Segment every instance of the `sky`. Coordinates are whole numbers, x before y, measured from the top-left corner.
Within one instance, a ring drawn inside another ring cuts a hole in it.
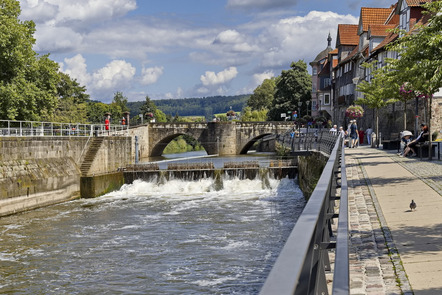
[[[168,0],[19,0],[22,9],[21,20],[33,20],[36,24],[35,43],[34,50],[40,54],[50,54],[50,58],[60,64],[60,69],[85,86],[92,99],[110,103],[116,92],[120,92],[131,101],[144,101],[146,96],[155,99],[223,96],[249,94],[267,78],[280,75],[282,70],[288,70],[292,61],[304,60],[308,65],[327,45],[327,36],[331,33],[333,49],[336,43],[337,24],[357,24],[361,7],[390,7],[394,0]]]

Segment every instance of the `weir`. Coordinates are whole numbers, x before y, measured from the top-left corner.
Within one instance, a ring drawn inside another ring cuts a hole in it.
[[[222,168],[215,168],[213,163],[209,162],[205,163],[169,163],[167,169],[160,170],[158,164],[153,163],[143,164],[129,165],[123,169],[124,180],[126,184],[130,184],[137,180],[161,183],[175,179],[180,179],[188,181],[194,181],[207,178],[215,179],[216,186],[221,189],[223,179],[231,179],[235,178],[242,179],[261,179],[264,183],[268,183],[269,178],[277,179],[288,178],[295,178],[297,174],[297,158],[286,160],[279,160],[271,161],[268,167],[261,167],[257,161],[234,162],[226,162]]]

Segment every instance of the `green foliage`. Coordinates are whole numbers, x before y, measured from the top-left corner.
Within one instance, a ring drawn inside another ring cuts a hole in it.
[[[274,94],[276,86],[276,78],[269,79],[265,79],[262,84],[257,87],[247,101],[247,105],[253,110],[270,109],[274,98]]]
[[[292,62],[291,69],[282,71],[281,75],[276,80],[276,87],[275,96],[269,114],[269,118],[272,120],[282,120],[279,114],[298,109],[298,102],[307,102],[311,97],[311,77],[308,73],[306,63],[300,59],[298,62]],[[305,106],[305,103],[302,105]]]
[[[430,19],[427,25],[416,28],[412,34],[405,34],[394,43],[389,49],[398,52],[401,58],[397,59],[391,61],[392,74],[401,85],[405,82],[410,82],[413,86],[415,90],[428,95],[434,94],[442,85],[442,12],[442,1],[434,1],[423,6],[428,10]]]
[[[89,122],[95,124],[104,124],[104,114],[108,112],[110,112],[110,105],[95,101],[91,101],[87,103],[87,117]]]
[[[156,108],[154,115],[156,122],[167,122],[167,118],[165,114],[161,110],[157,109]]]
[[[40,120],[49,116],[54,110],[57,104],[57,85],[60,78],[58,71],[58,64],[50,60],[47,55],[39,57],[32,48],[35,43],[33,35],[35,31],[35,24],[31,21],[21,21],[18,19],[20,12],[19,1],[9,0],[0,0],[0,99],[0,118],[5,119],[28,120]]]
[[[115,92],[113,100],[110,106],[109,112],[111,113],[111,117],[112,117],[115,125],[118,121],[122,119],[124,111],[125,112],[130,110],[127,106],[128,99],[124,96],[122,92]]]
[[[200,143],[193,138],[189,136],[185,135],[181,135],[171,141],[166,147],[163,152],[165,154],[175,153],[179,153],[191,151],[196,151],[205,149],[200,145]]]
[[[159,109],[171,118],[177,114],[181,116],[204,116],[209,120],[213,119],[213,114],[222,113],[226,113],[232,105],[233,110],[242,110],[246,103],[249,95],[239,95],[237,96],[220,96],[200,98],[170,99],[152,100],[157,108]],[[126,105],[130,108],[131,116],[140,115],[141,109],[145,102],[130,102]]]
[[[267,117],[268,111],[267,109],[254,110],[253,111],[251,107],[245,107],[242,113],[241,120],[241,121],[246,122],[256,121],[261,122],[266,121]]]
[[[365,105],[370,108],[375,109],[379,109],[397,101],[399,91],[396,84],[392,81],[392,78],[388,75],[389,71],[387,67],[383,67],[378,69],[373,72],[373,77],[370,82],[364,81],[358,84],[357,90],[363,93],[364,97],[356,99],[355,103],[361,105]],[[373,64],[367,64],[366,67],[373,68]]]

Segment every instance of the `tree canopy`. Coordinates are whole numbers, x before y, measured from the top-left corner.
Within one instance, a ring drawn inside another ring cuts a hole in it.
[[[307,70],[307,65],[304,61],[300,60],[297,62],[292,62],[290,70],[283,70],[281,74],[276,81],[276,85],[275,96],[269,114],[269,118],[272,120],[281,120],[280,114],[290,111],[298,110],[298,102],[305,102],[311,99],[311,86],[312,80]]]
[[[431,95],[438,91],[442,84],[442,11],[442,1],[433,1],[424,5],[426,10],[423,20],[428,19],[428,23],[424,25],[419,24],[409,33],[402,32],[403,36],[396,41],[389,49],[399,52],[400,59],[390,60],[392,72],[397,81],[408,82],[412,84],[414,90],[419,91],[424,94]]]
[[[276,85],[276,78],[269,79],[265,79],[262,84],[257,87],[247,101],[247,106],[253,110],[270,109],[274,98],[274,94]]]
[[[35,25],[33,21],[20,21],[19,16],[21,12],[19,2],[15,0],[0,0],[0,119],[21,120],[58,120],[64,122],[82,122],[86,121],[85,112],[85,103],[88,98],[85,89],[67,75],[59,72],[59,64],[49,59],[49,55],[39,56],[33,49],[36,40],[34,39]]]

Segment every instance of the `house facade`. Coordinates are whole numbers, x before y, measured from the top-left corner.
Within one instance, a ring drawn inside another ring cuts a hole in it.
[[[422,13],[422,5],[432,0],[401,0],[388,8],[361,8],[358,24],[338,24],[335,50],[328,48],[328,57],[323,60],[324,50],[311,62],[313,81],[312,110],[317,106],[317,112],[311,113],[319,116],[325,113],[320,110],[326,110],[331,116],[332,123],[342,126],[347,126],[348,120],[345,116],[345,109],[354,103],[357,98],[364,95],[357,91],[357,85],[362,81],[371,81],[371,70],[361,66],[365,62],[376,62],[375,68],[383,67],[387,58],[399,58],[396,52],[387,50],[387,45],[394,41],[400,36],[391,30],[398,28],[408,32],[418,23],[425,24],[425,17]],[[405,107],[402,102],[397,102],[380,111],[382,120],[380,131],[384,134],[402,131],[403,127],[403,114]],[[420,121],[429,122],[422,102],[409,102],[407,117],[407,128],[413,131],[415,109],[418,109],[418,117]],[[432,119],[433,130],[442,130],[441,93],[437,93],[432,108],[434,115]],[[363,106],[365,111],[364,117],[358,120],[358,125],[363,128],[373,127],[374,117],[373,111]],[[323,108],[326,93],[330,100],[329,109]],[[329,84],[321,84],[321,81],[326,81],[326,75],[329,75]]]

